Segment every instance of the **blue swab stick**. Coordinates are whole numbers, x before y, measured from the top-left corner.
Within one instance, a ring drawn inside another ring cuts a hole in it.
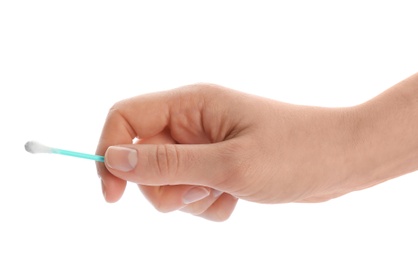
[[[25,145],[26,152],[27,151],[31,153],[50,153],[63,155],[81,158],[93,160],[101,162],[104,162],[104,156],[96,155],[81,153],[73,151],[66,150],[55,148],[49,147],[34,141],[28,141]]]

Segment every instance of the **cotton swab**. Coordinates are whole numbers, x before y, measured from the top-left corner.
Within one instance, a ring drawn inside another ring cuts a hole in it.
[[[87,159],[93,160],[101,162],[104,162],[104,156],[81,153],[67,150],[49,147],[34,141],[29,141],[25,144],[25,148],[27,152],[34,153],[50,153],[63,155],[70,156]]]

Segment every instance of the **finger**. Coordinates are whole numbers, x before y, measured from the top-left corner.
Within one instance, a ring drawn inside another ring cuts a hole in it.
[[[122,145],[109,147],[105,154],[105,158],[106,166],[112,174],[122,179],[144,185],[158,186],[184,184],[204,186],[225,190],[225,187],[218,186],[228,182],[229,174],[235,172],[237,164],[234,149],[230,146],[234,141],[230,140],[222,143],[193,145],[163,144]],[[241,167],[245,163],[240,160]]]
[[[208,209],[222,193],[220,191],[204,187],[189,185],[183,185],[151,186],[138,185],[143,194],[151,203],[155,208],[161,212],[169,212],[179,210],[195,215],[199,215]],[[137,144],[162,144],[175,143],[175,140],[170,136],[168,131],[166,130],[152,137],[141,139],[135,142]]]
[[[163,186],[149,186],[139,185],[140,189],[144,195],[158,211],[163,212],[169,212],[181,209],[190,205],[195,204],[206,199],[211,197],[211,189],[206,187],[187,185]]]
[[[211,189],[210,195],[204,198],[192,203],[186,205],[180,209],[180,211],[191,214],[196,215],[200,215],[211,207],[214,202],[222,195],[222,192],[221,192],[217,190]]]
[[[171,136],[169,131],[168,129],[164,129],[163,131],[151,137],[144,138],[136,140],[134,143],[135,144],[175,144],[176,142]]]
[[[138,113],[142,113],[141,121],[145,122],[148,127],[142,131],[144,137],[152,136],[163,130],[166,124],[164,109],[159,102],[150,102],[148,97],[144,97],[143,99],[139,99],[137,103],[141,103],[144,107],[137,108],[137,106],[131,107],[134,100],[132,99],[128,99],[117,103],[109,112],[104,125],[96,152],[98,154],[104,154],[108,147],[112,145],[123,144],[131,144],[134,138],[138,137],[138,134],[134,127],[139,127],[136,122],[136,120],[127,120],[125,116],[135,117]],[[96,163],[97,170],[102,182],[103,194],[107,202],[116,202],[122,195],[126,186],[126,181],[115,176],[109,172],[103,163]],[[160,115],[158,116],[151,111],[159,111]],[[137,111],[134,109],[140,109]]]
[[[122,194],[126,183],[118,179],[129,180],[134,180],[142,184],[165,185],[172,181],[180,184],[181,179],[177,178],[176,166],[180,169],[205,169],[199,173],[207,174],[206,178],[195,176],[192,180],[184,179],[192,185],[198,180],[211,180],[216,183],[218,178],[212,178],[211,173],[217,171],[220,178],[224,170],[218,165],[230,158],[232,153],[223,154],[213,146],[208,148],[197,145],[186,149],[168,145],[140,145],[138,149],[142,151],[136,155],[136,162],[140,163],[142,175],[132,178],[122,172],[127,171],[127,167],[118,168],[117,156],[108,149],[109,146],[132,144],[132,139],[137,138],[144,139],[149,138],[168,129],[170,134],[177,143],[198,144],[221,141],[225,139],[226,135],[231,132],[230,128],[234,123],[226,123],[219,118],[213,118],[213,108],[219,109],[219,104],[213,104],[204,118],[211,118],[203,120],[202,109],[207,102],[216,101],[219,93],[217,88],[182,88],[181,90],[157,93],[136,97],[119,102],[111,109],[105,123],[97,150],[98,155],[106,152],[106,167],[98,163],[98,171],[103,180],[108,199],[117,200]],[[216,131],[211,130],[203,123],[207,121],[216,125]],[[230,111],[218,111],[216,115],[229,115]],[[127,150],[119,150],[121,153],[127,155]],[[177,151],[181,151],[180,157],[176,159]],[[202,153],[196,154],[197,150],[201,149]],[[114,157],[113,163],[108,162]],[[228,147],[221,147],[227,151]],[[203,90],[206,95],[201,95]],[[134,159],[131,154],[130,159]],[[209,169],[213,170],[210,174]]]
[[[208,196],[186,205],[182,199],[185,193],[196,187],[186,185],[170,186],[156,187],[139,185],[140,188],[144,195],[149,199],[156,209],[162,212],[169,212],[179,210],[214,221],[223,221],[229,218],[235,207],[238,199],[228,194],[216,191],[212,189],[212,193]]]
[[[238,199],[231,195],[226,193],[223,193],[209,208],[199,215],[198,216],[202,217],[209,220],[219,222],[227,220],[230,216],[234,210],[237,203]]]
[[[96,154],[104,154],[106,150],[109,145],[117,144],[121,144],[132,143],[132,139],[136,136],[135,135],[131,128],[126,122],[123,118],[109,114],[105,123],[96,152]],[[98,173],[101,179],[102,185],[103,194],[107,202],[114,202],[118,200],[122,195],[125,189],[126,185],[126,181],[116,177],[109,172],[105,166],[105,164],[97,161],[96,165]]]

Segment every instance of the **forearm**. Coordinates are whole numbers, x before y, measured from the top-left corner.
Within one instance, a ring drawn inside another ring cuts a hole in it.
[[[365,103],[355,108],[356,118],[353,128],[356,142],[354,146],[356,156],[352,158],[355,166],[356,174],[358,179],[364,181],[360,188],[364,188],[399,176],[413,171],[418,170],[418,73],[397,84],[380,95]]]

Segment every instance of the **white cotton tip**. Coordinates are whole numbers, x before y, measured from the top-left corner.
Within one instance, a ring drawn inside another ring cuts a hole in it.
[[[51,148],[34,141],[29,141],[25,144],[25,148],[27,152],[34,153],[49,153],[51,152]]]

